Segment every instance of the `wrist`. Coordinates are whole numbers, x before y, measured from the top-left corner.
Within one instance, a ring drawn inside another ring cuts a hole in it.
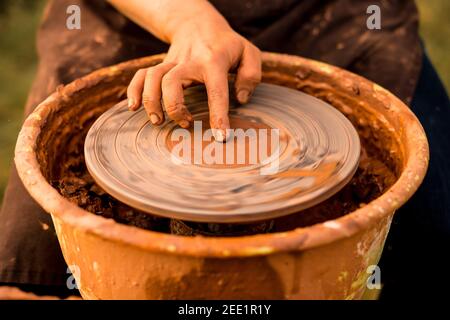
[[[233,32],[233,30],[223,16],[222,16],[217,12],[213,12],[206,15],[201,13],[200,13],[173,20],[171,24],[168,25],[166,36],[169,43],[173,43],[177,39],[182,39],[186,37],[190,37],[197,36],[202,37],[209,36],[214,37],[220,34],[228,32]],[[198,16],[202,16],[201,20]]]

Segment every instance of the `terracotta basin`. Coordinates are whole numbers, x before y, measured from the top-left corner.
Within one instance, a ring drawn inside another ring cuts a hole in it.
[[[159,63],[164,56],[159,55],[131,61],[96,71],[61,88],[38,106],[25,122],[19,136],[15,153],[15,161],[21,178],[30,194],[52,217],[66,262],[75,269],[82,296],[88,299],[226,299],[230,298],[261,299],[359,299],[365,294],[369,266],[377,264],[395,211],[411,197],[422,181],[426,172],[429,157],[427,140],[422,127],[408,107],[386,90],[363,78],[333,66],[294,56],[263,53],[263,81],[295,88],[327,101],[340,110],[353,122],[359,133],[362,143],[370,144],[379,158],[395,172],[397,181],[375,200],[342,217],[289,231],[238,237],[189,237],[151,231],[129,226],[89,213],[64,198],[50,183],[61,166],[61,155],[71,148],[71,138],[82,129],[86,130],[96,117],[108,108],[124,98],[127,84],[136,70]]]
[[[5,286],[0,286],[0,300],[61,300],[61,298],[54,296],[39,296],[29,292],[25,292],[19,289],[20,288]],[[66,300],[80,300],[80,298],[76,296],[72,296],[65,299]]]

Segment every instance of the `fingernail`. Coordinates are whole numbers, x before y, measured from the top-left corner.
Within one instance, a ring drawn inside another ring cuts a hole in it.
[[[131,111],[132,110],[135,102],[134,98],[129,98],[128,101],[128,107]]]
[[[244,103],[248,102],[249,96],[249,92],[246,90],[240,90],[237,95],[238,100],[240,103]]]
[[[157,114],[153,113],[151,113],[150,116],[150,120],[152,124],[158,124],[160,120],[159,116]]]
[[[190,124],[190,122],[186,120],[181,120],[183,121],[180,121],[179,125],[183,128],[189,128]]]
[[[225,142],[227,141],[229,137],[229,133],[228,130],[218,129],[213,129],[212,132],[214,137],[217,142]]]

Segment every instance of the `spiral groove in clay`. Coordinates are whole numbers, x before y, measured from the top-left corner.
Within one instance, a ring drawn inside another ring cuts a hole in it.
[[[298,211],[319,203],[339,191],[352,177],[358,165],[360,150],[360,142],[356,131],[350,122],[336,109],[324,102],[306,94],[288,88],[267,84],[259,84],[250,102],[244,106],[238,106],[234,101],[230,101],[230,117],[259,127],[279,129],[279,154],[277,171],[272,174],[261,174],[261,170],[274,164],[271,158],[253,164],[219,167],[173,160],[171,150],[167,142],[171,134],[177,127],[173,121],[167,121],[159,127],[152,126],[143,108],[135,112],[128,111],[125,102],[121,102],[103,114],[92,126],[87,136],[85,146],[85,156],[88,169],[100,186],[119,200],[145,212],[187,221],[212,222],[247,222],[269,219]],[[207,97],[203,87],[195,87],[185,91],[185,101],[195,120],[207,119],[208,112]]]

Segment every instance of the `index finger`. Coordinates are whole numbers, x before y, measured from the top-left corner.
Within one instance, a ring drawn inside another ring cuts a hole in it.
[[[230,126],[228,114],[229,109],[228,75],[226,70],[216,68],[214,69],[210,69],[205,79],[205,86],[207,91],[210,114],[210,124],[214,136],[217,141],[226,141],[229,136],[229,130]]]

